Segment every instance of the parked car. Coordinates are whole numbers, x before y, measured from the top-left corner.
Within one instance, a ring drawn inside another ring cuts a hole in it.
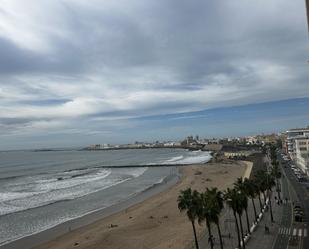
[[[301,208],[300,204],[295,204],[293,208],[294,217],[294,221],[297,222],[302,222],[303,220],[304,213],[302,207]]]

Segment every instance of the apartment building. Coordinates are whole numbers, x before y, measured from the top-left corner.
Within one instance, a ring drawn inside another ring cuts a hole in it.
[[[307,137],[301,137],[295,138],[294,142],[295,146],[295,150],[296,160],[295,160],[297,165],[305,174],[309,175],[309,136]]]
[[[292,160],[296,160],[296,146],[295,139],[307,137],[309,137],[309,127],[305,127],[307,128],[303,128],[291,129],[286,132],[287,136],[286,140],[287,144],[286,145],[288,154]]]

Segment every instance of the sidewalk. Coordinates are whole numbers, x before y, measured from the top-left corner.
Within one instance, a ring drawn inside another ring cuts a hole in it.
[[[264,210],[263,216],[259,223],[251,234],[246,244],[246,249],[272,249],[276,241],[277,235],[282,222],[283,208],[286,204],[278,205],[275,200],[276,192],[273,192],[271,198],[274,221],[272,224],[271,220],[269,207],[266,212]],[[224,247],[224,249],[234,249],[238,247],[238,243],[237,232],[235,225],[235,221],[234,216],[232,210],[227,207],[226,206],[220,218],[220,225]],[[199,236],[199,244],[201,249],[210,249],[210,245],[208,242],[208,232],[203,222],[204,230]],[[250,222],[250,228],[252,227],[254,218],[254,211],[252,205],[251,198],[248,201],[248,214]],[[215,239],[214,244],[214,248],[220,248],[220,243],[216,225],[212,225],[212,234]],[[247,234],[247,227],[245,211],[242,216],[242,220],[243,230],[244,234]],[[260,207],[259,202],[257,197],[254,201],[255,201],[256,210],[259,215],[260,212]],[[269,233],[265,233],[265,224],[269,229]],[[287,193],[282,193],[282,198],[285,194]],[[264,203],[263,196],[262,197],[262,203]],[[193,244],[191,248],[195,248]]]
[[[275,203],[274,194],[273,192],[272,203],[273,211],[274,223],[271,222],[270,213],[269,208],[264,214],[264,216],[261,221],[256,228],[256,230],[252,233],[251,237],[246,246],[246,248],[254,249],[258,249],[262,248],[265,249],[269,249],[273,248],[273,246],[276,240],[278,233],[279,228],[281,224],[281,220],[283,207],[284,204],[279,205]],[[269,227],[270,231],[269,233],[265,233],[265,229],[264,228],[266,224]]]
[[[269,209],[263,213],[263,216],[260,222],[255,228],[255,229],[251,234],[250,238],[246,244],[246,248],[251,249],[272,249],[273,246],[276,239],[281,222],[283,203],[279,206],[276,202],[274,196],[275,196],[273,192],[272,199],[273,215],[274,219],[274,223],[271,222],[270,213]],[[238,241],[234,218],[232,211],[228,208],[225,208],[221,217],[220,222],[222,237],[225,249],[235,249],[238,245]],[[210,244],[208,242],[208,232],[206,228],[200,236],[199,243],[201,249],[210,248]],[[215,239],[214,244],[214,248],[220,248],[220,243],[218,234],[216,226],[212,225],[212,233]],[[252,205],[250,200],[248,210],[248,214],[250,221],[250,226],[252,226],[253,218],[254,215]],[[246,221],[245,214],[243,214],[242,219],[244,233],[248,232],[247,231],[247,226]],[[255,199],[256,207],[258,213],[260,211],[260,207],[257,199]],[[265,225],[267,225],[270,229],[269,233],[265,233]],[[192,243],[192,249],[194,246]]]
[[[269,208],[264,214],[264,217],[258,225],[257,229],[255,231],[248,242],[246,247],[252,249],[258,249],[262,248],[269,249],[273,249],[278,241],[277,240],[279,229],[281,228],[283,220],[283,214],[284,214],[283,210],[287,208],[291,204],[287,203],[283,203],[280,205],[277,204],[275,198],[277,192],[273,192],[271,202],[272,200],[272,207],[274,220],[273,224],[271,221]],[[283,184],[281,179],[281,183],[282,189],[281,198],[287,197],[288,195],[287,185]],[[265,225],[269,227],[271,232],[265,234],[265,228],[264,230]],[[268,165],[270,165],[269,158],[265,158]]]
[[[265,212],[264,210],[263,216],[259,223],[251,234],[249,239],[246,244],[246,248],[251,249],[272,249],[275,243],[278,233],[281,224],[284,204],[278,205],[275,200],[276,192],[273,192],[271,198],[274,221],[272,224],[271,220],[269,207]],[[221,222],[221,230],[223,237],[224,248],[233,249],[238,248],[238,240],[234,217],[231,209],[226,208],[220,220]],[[200,248],[210,248],[210,244],[208,242],[208,233],[206,229],[200,240]],[[251,228],[254,217],[254,213],[251,200],[249,198],[248,203],[248,214],[250,221],[250,226]],[[212,228],[212,232],[215,238],[214,248],[220,248],[219,237],[217,233],[217,229],[214,225]],[[245,235],[248,229],[247,227],[245,212],[242,216],[242,222]],[[257,213],[260,213],[260,206],[257,198],[256,197],[255,202]],[[270,229],[269,233],[265,233],[265,225]],[[288,193],[282,193],[282,196],[286,194]],[[263,198],[261,202],[264,202]]]

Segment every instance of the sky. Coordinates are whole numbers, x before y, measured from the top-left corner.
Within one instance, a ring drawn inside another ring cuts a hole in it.
[[[101,0],[0,0],[0,150],[28,148],[80,146],[96,143],[127,143],[137,141],[177,140],[191,134],[212,137],[247,135],[309,125],[309,77],[309,44],[304,0],[261,0],[257,1],[239,0],[121,0],[114,1]]]

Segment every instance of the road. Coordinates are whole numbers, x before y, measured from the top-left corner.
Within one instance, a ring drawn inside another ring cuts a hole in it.
[[[292,214],[291,191],[289,187],[288,181],[284,173],[281,180],[281,189],[282,197],[283,199],[287,198],[289,200],[284,202],[282,209],[282,215],[278,232],[275,243],[273,247],[273,249],[286,249],[289,241],[289,234],[291,233],[292,227]]]
[[[282,170],[283,175],[281,180],[282,186],[282,190],[283,200],[286,196],[288,198],[288,202],[283,206],[283,213],[278,233],[273,249],[287,249],[285,248],[294,249],[308,249],[309,247],[308,227],[309,217],[309,193],[306,187],[309,186],[308,184],[299,182],[295,176],[294,173],[288,164],[284,162],[284,161],[278,153],[278,156]],[[303,222],[294,222],[293,213],[293,203],[298,203],[304,208],[304,212],[305,216]]]

